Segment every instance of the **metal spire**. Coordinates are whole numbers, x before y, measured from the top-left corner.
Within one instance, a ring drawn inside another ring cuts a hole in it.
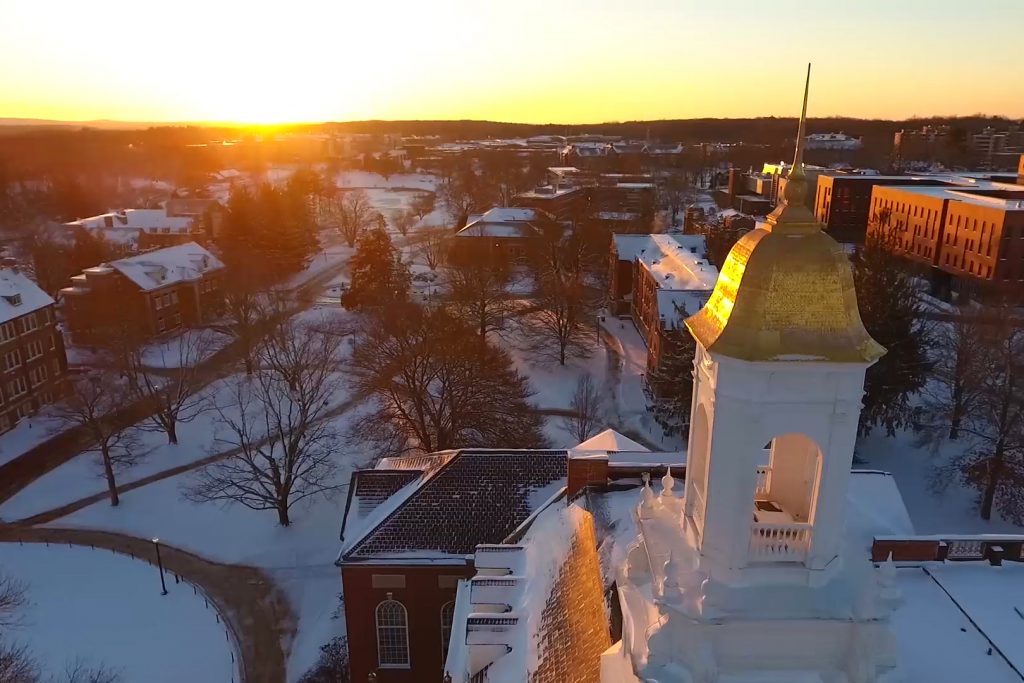
[[[799,120],[795,154],[791,176],[795,173],[803,174],[803,163],[806,133],[806,122],[811,64],[808,63],[807,71],[801,116]]]

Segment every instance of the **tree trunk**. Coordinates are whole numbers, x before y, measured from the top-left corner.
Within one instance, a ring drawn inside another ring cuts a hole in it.
[[[101,449],[101,453],[103,464],[105,477],[107,482],[111,506],[115,507],[119,505],[119,496],[115,479],[111,460],[109,450],[105,445]]]
[[[246,374],[247,376],[251,376],[253,373],[253,362],[250,354],[247,350],[244,361]]]
[[[1001,473],[1002,468],[1004,451],[1003,444],[999,442],[991,460],[981,506],[980,513],[981,518],[986,521],[990,520],[994,501],[994,497]]]
[[[286,527],[290,526],[290,522],[288,506],[286,501],[278,501],[277,509],[280,525]]]
[[[566,343],[560,343],[560,365],[564,367],[566,360]]]
[[[167,435],[169,444],[176,445],[178,444],[178,440],[176,430],[176,420],[170,419],[167,423]]]

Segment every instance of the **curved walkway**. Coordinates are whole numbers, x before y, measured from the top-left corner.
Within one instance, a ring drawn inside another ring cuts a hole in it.
[[[240,651],[242,680],[248,683],[283,683],[286,679],[286,644],[290,644],[295,635],[296,618],[285,595],[263,571],[252,567],[216,563],[175,547],[161,544],[161,555],[165,569],[200,587],[212,602],[232,633]],[[154,563],[152,541],[117,533],[82,529],[30,527],[4,524],[0,529],[0,542],[57,543],[107,549]]]

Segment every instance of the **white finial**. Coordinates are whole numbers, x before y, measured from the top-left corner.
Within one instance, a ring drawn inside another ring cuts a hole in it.
[[[644,512],[649,514],[655,512],[658,508],[659,503],[650,485],[650,477],[648,473],[644,473],[643,477],[644,481],[644,485],[642,493],[642,508]]]
[[[669,466],[661,481],[662,485],[662,490],[661,495],[664,497],[673,497],[673,489],[675,484],[675,480],[671,474],[671,467]]]

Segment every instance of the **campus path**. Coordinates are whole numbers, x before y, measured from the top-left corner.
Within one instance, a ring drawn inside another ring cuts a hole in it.
[[[294,638],[297,620],[286,596],[262,570],[247,566],[216,563],[175,547],[161,544],[161,556],[166,570],[197,586],[212,603],[232,634],[237,645],[242,679],[245,683],[285,683],[286,675],[287,648]],[[15,525],[1,525],[0,542],[50,543],[106,549],[155,564],[154,547],[150,540],[117,533],[84,529],[31,527]],[[186,586],[173,584],[173,576],[167,575],[171,582],[168,590],[188,590]]]

